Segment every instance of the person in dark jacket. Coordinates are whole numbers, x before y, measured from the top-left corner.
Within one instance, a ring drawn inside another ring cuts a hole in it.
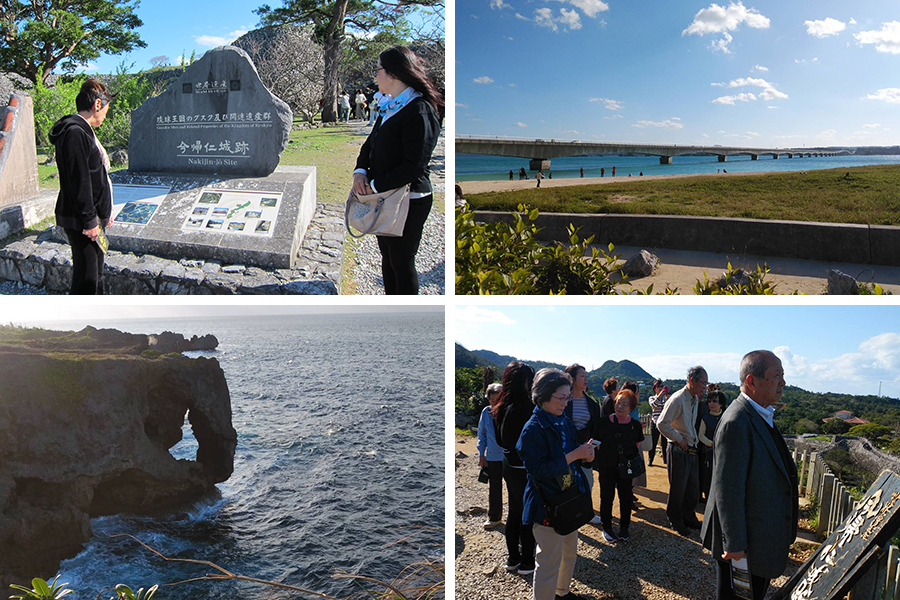
[[[609,542],[628,541],[631,514],[633,506],[632,478],[622,477],[619,472],[619,464],[634,458],[639,454],[639,446],[644,437],[640,421],[632,418],[629,413],[637,407],[637,396],[630,390],[624,389],[618,393],[614,402],[614,413],[601,419],[594,430],[595,439],[600,441],[596,462],[599,467],[599,478],[601,490],[601,507],[600,511],[604,539]],[[617,536],[612,530],[612,505],[618,490],[620,509],[620,530]]]
[[[410,184],[409,211],[402,237],[376,236],[382,257],[382,274],[386,294],[417,294],[419,285],[415,262],[425,223],[433,201],[428,165],[440,132],[440,122],[438,116],[443,100],[415,54],[407,48],[398,46],[384,51],[380,56],[375,74],[379,89],[385,96],[379,101],[381,114],[368,138],[361,149],[353,176],[353,192],[360,194],[384,193]]]
[[[537,372],[532,389],[533,414],[524,427],[516,447],[528,474],[528,482],[525,492],[523,522],[532,526],[537,545],[536,568],[533,581],[533,600],[579,600],[569,589],[577,556],[577,530],[564,536],[556,533],[547,517],[544,498],[551,498],[572,486],[577,486],[581,492],[589,493],[589,486],[580,465],[584,461],[593,461],[594,449],[589,440],[579,445],[574,424],[565,415],[565,409],[571,399],[571,377],[558,369],[546,368]]]
[[[516,445],[524,426],[531,417],[533,408],[530,398],[530,392],[534,375],[534,369],[525,363],[513,361],[505,368],[502,378],[502,387],[498,404],[492,407],[498,444],[504,449],[503,468],[503,478],[506,483],[508,495],[508,508],[505,532],[508,555],[506,570],[524,575],[528,575],[534,572],[534,561],[535,543],[531,525],[524,526],[522,520],[524,497],[527,480],[525,468],[516,449]]]
[[[87,79],[76,97],[77,112],[56,122],[49,133],[49,141],[55,145],[60,179],[60,190],[55,211],[57,224],[64,229],[72,249],[73,273],[70,294],[102,294],[101,276],[104,262],[104,250],[98,242],[103,229],[112,226],[112,187],[108,176],[109,158],[92,129],[102,124],[108,111],[111,94],[105,86],[95,79]]]

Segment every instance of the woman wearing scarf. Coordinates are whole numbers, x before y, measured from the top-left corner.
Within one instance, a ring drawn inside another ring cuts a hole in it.
[[[589,492],[589,487],[580,465],[581,461],[591,461],[594,457],[594,448],[589,442],[579,445],[574,424],[564,413],[571,397],[571,376],[557,369],[545,368],[536,373],[532,389],[533,414],[523,429],[516,448],[524,463],[528,476],[528,482],[525,490],[523,523],[533,523],[533,531],[537,546],[533,587],[534,600],[577,600],[577,596],[569,591],[577,556],[577,530],[564,536],[559,534],[550,526],[542,498],[550,498],[575,485],[583,492]]]
[[[439,112],[443,105],[443,100],[415,54],[407,48],[397,46],[384,51],[379,58],[375,74],[379,90],[385,96],[379,101],[381,114],[360,152],[353,177],[353,191],[358,194],[384,193],[410,184],[410,203],[408,217],[401,237],[376,236],[382,257],[382,273],[386,294],[418,294],[418,276],[415,266],[415,260],[425,223],[433,201],[428,165],[440,131]]]

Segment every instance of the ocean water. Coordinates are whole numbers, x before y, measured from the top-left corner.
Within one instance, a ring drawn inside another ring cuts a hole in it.
[[[359,589],[355,584],[331,578],[336,571],[362,574],[390,581],[410,562],[444,557],[444,319],[442,313],[401,315],[277,316],[258,318],[169,319],[91,323],[137,333],[156,333],[167,330],[188,335],[214,333],[220,341],[217,351],[191,354],[217,357],[225,373],[231,396],[234,426],[238,435],[234,473],[216,492],[176,511],[156,516],[115,515],[92,519],[94,537],[79,555],[61,564],[62,580],[79,592],[69,598],[93,599],[102,588],[125,582],[134,588],[184,580],[214,571],[204,566],[165,562],[129,540],[108,538],[107,534],[130,533],[169,557],[210,560],[236,574],[277,581],[343,597]],[[192,599],[288,597],[285,592],[257,584],[206,581],[161,588],[156,598]],[[197,446],[186,423],[184,440],[170,450],[176,458],[194,458]]]
[[[728,157],[726,163],[719,163],[716,156],[676,156],[671,165],[660,165],[658,156],[631,156],[627,157],[611,156],[566,157],[551,159],[551,170],[553,178],[580,178],[580,168],[584,168],[586,177],[601,177],[600,169],[605,168],[605,177],[611,177],[612,166],[616,166],[616,177],[638,176],[642,171],[645,176],[679,174],[715,174],[721,168],[733,173],[816,170],[824,169],[886,164],[900,165],[900,155],[874,156],[845,155],[828,157],[790,158],[783,156],[775,160],[769,155],[760,155],[757,161],[752,161],[749,156]],[[514,179],[518,180],[518,168],[524,167],[532,180],[535,172],[529,170],[529,160],[520,158],[471,154],[456,154],[456,181],[499,180],[508,180],[510,170],[514,170]]]

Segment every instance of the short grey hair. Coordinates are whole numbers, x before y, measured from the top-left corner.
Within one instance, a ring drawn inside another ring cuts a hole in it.
[[[698,365],[693,367],[689,368],[687,372],[687,377],[688,381],[692,380],[699,380],[701,377],[701,375],[708,375],[706,371],[703,367]]]
[[[765,373],[772,363],[772,358],[777,358],[771,351],[765,350],[757,350],[746,354],[743,358],[740,367],[740,382],[741,386],[745,385],[747,376],[751,375],[755,378],[765,379]]]
[[[532,401],[537,406],[542,406],[559,387],[565,385],[572,386],[572,378],[566,373],[558,369],[552,368],[543,368],[536,373],[532,387]]]
[[[495,394],[499,394],[502,389],[502,383],[491,383],[487,388],[485,394],[485,398],[489,398]]]

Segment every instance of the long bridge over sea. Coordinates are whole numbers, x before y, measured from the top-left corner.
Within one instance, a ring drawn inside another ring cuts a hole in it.
[[[633,154],[658,156],[661,164],[672,164],[673,157],[684,155],[716,155],[719,162],[726,162],[728,156],[749,155],[752,160],[757,160],[760,155],[771,155],[774,160],[782,156],[793,158],[831,156],[851,153],[847,150],[819,149],[749,148],[714,145],[704,146],[595,142],[514,138],[457,136],[455,140],[455,152],[524,158],[530,159],[529,166],[531,170],[545,170],[550,168],[550,159],[559,157],[607,154]]]

